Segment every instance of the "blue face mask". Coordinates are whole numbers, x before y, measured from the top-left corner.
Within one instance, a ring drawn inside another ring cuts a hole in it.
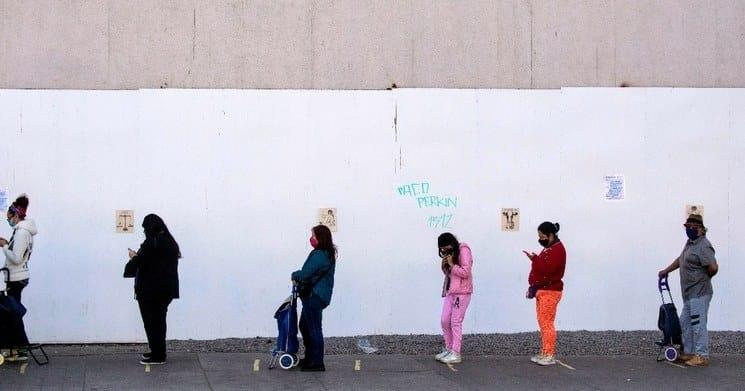
[[[12,219],[7,219],[7,221],[10,226],[11,227],[15,227],[15,225],[17,224],[13,223]]]
[[[686,228],[686,234],[690,240],[696,240],[699,236],[698,228],[694,228],[693,227],[689,228]]]

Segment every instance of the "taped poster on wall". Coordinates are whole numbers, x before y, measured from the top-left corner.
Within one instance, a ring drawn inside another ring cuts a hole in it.
[[[327,227],[333,232],[337,232],[337,212],[336,208],[320,208],[318,211],[318,223]]]
[[[605,193],[605,199],[609,201],[621,201],[625,199],[625,179],[624,175],[610,175],[604,177]]]
[[[501,213],[501,223],[502,231],[511,232],[515,232],[519,231],[520,221],[520,215],[519,208],[502,208]]]
[[[9,200],[9,192],[7,188],[4,188],[0,187],[0,210],[5,211],[9,208],[10,205]]]
[[[116,233],[134,233],[134,210],[116,210]]]
[[[704,207],[705,206],[701,205],[687,204],[689,205],[686,205],[685,217],[687,218],[688,216],[692,214],[696,214],[700,215],[704,218]]]

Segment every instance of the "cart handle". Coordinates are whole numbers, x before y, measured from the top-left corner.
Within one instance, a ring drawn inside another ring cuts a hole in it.
[[[658,280],[658,289],[659,289],[661,293],[665,290],[669,291],[668,276],[666,275],[664,276],[660,276]]]
[[[670,288],[669,289],[668,276],[666,275],[664,276],[660,276],[658,279],[658,287],[662,300],[663,303],[665,303],[664,294],[665,291],[667,291],[671,304],[673,301],[672,294]]]

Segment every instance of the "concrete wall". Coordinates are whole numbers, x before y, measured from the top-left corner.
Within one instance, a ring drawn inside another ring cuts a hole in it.
[[[276,335],[273,312],[289,291],[289,273],[300,267],[309,250],[309,228],[316,223],[317,207],[338,207],[339,230],[334,237],[340,248],[334,300],[324,315],[326,335],[439,333],[441,276],[436,245],[437,234],[449,229],[470,245],[475,256],[473,300],[465,322],[466,333],[535,331],[534,302],[524,299],[529,265],[521,250],[538,250],[536,227],[544,220],[560,221],[568,255],[566,288],[556,323],[561,330],[655,329],[660,298],[656,289],[656,272],[678,255],[686,239],[682,225],[686,204],[704,204],[706,224],[720,264],[708,325],[715,330],[744,330],[745,316],[742,307],[745,248],[745,132],[745,89],[620,89],[616,88],[537,91],[489,90],[299,91],[153,90],[125,91],[0,91],[0,188],[31,195],[30,215],[40,226],[31,263],[31,283],[24,294],[30,336],[39,341],[135,341],[144,337],[132,292],[132,281],[121,278],[127,247],[136,247],[143,238],[138,222],[151,211],[163,216],[183,249],[180,271],[182,296],[169,311],[169,337],[202,339]],[[398,191],[400,185],[427,182],[430,195],[453,197],[457,203],[446,208],[420,205],[415,197]],[[603,176],[616,174],[626,176],[627,190],[625,201],[604,200]],[[138,223],[136,234],[115,234],[116,209],[134,209]],[[504,207],[521,208],[520,232],[502,232],[499,214]],[[672,287],[677,304],[681,305],[677,273],[673,273]],[[0,227],[0,236],[8,237],[8,226]]]
[[[610,86],[745,87],[745,0],[581,0],[430,1],[426,0],[356,1],[291,0],[237,1],[0,0],[0,88],[101,89],[127,89],[168,87],[195,88],[383,89],[395,84],[400,87],[469,88],[558,88],[564,86]]]

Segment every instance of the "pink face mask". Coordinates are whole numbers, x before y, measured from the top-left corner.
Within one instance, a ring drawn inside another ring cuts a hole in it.
[[[318,244],[318,240],[314,237],[311,237],[309,240],[311,245],[313,248],[317,248]]]

